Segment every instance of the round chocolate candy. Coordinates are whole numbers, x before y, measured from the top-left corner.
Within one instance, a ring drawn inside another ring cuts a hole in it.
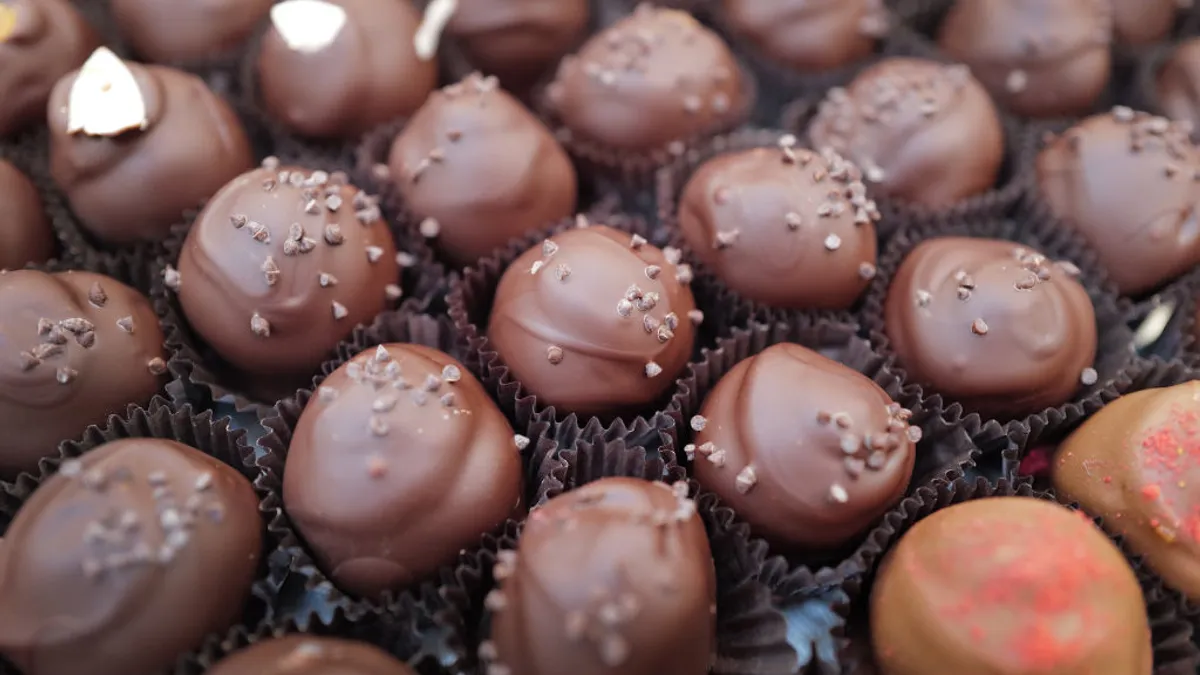
[[[276,122],[303,136],[333,139],[352,139],[382,123],[413,113],[436,85],[437,67],[433,53],[420,43],[429,40],[419,28],[421,17],[410,2],[367,0],[285,0],[273,6],[270,12],[271,26],[262,38],[256,65],[262,105]]]
[[[862,168],[868,181],[876,186],[880,194],[936,209],[985,191],[995,185],[1005,154],[1003,127],[989,95],[966,67],[913,58],[888,58],[863,71],[845,88],[834,88],[828,93],[808,131],[813,147],[837,150]]]
[[[414,671],[376,646],[367,643],[343,639],[310,635],[290,635],[283,637],[263,640],[241,650],[221,661],[207,671],[209,675],[414,675]]]
[[[649,153],[680,141],[737,124],[749,104],[739,66],[726,44],[686,12],[640,5],[635,12],[591,38],[578,53],[563,60],[547,92],[553,113],[573,136],[622,152]]]
[[[3,206],[0,216],[0,270],[23,268],[26,264],[46,262],[55,252],[55,237],[36,187],[21,171],[7,161],[0,160],[0,202]]]
[[[1020,115],[1034,117],[1076,116],[1091,109],[1109,82],[1111,65],[1112,9],[1107,0],[973,0],[968,2],[955,2],[943,20],[939,36],[939,46],[952,57],[965,63],[1001,105]]]
[[[649,244],[641,237],[600,225],[568,230],[526,251],[507,268],[496,291],[487,332],[488,340],[527,392],[538,397],[542,404],[582,415],[611,416],[637,412],[659,400],[686,366],[695,342],[695,302],[688,285],[692,274],[690,267],[679,264],[678,250],[663,251]]]
[[[1094,384],[1097,337],[1095,314],[1088,293],[1077,279],[1078,269],[1069,262],[1053,262],[1040,253],[1008,241],[943,236],[922,242],[906,256],[890,285],[885,302],[885,330],[900,363],[912,380],[985,417],[1012,418],[1034,413],[1067,402],[1083,383]]]
[[[348,183],[342,175],[285,166],[269,159],[264,166],[235,178],[210,200],[187,234],[176,270],[167,269],[167,283],[177,289],[179,301],[192,329],[228,363],[247,374],[278,378],[298,387],[358,324],[368,322],[401,295],[395,246],[375,200]]]
[[[882,0],[720,0],[721,20],[731,33],[744,40],[770,60],[798,72],[817,73],[849,65],[865,58],[873,52],[877,42],[887,31],[889,20]]]
[[[187,0],[165,3],[155,0],[111,0],[111,12],[123,37],[140,56],[150,61],[163,63],[192,62],[216,55],[225,54],[242,46],[250,37],[256,27],[266,18],[274,0]]]
[[[830,150],[823,155],[794,147],[795,137],[784,136],[778,148],[760,148],[719,155],[702,165],[688,181],[678,204],[678,223],[683,235],[696,256],[733,290],[752,300],[777,307],[845,309],[853,305],[876,272],[876,234],[874,224],[880,217],[873,201],[867,198],[859,169]]]
[[[144,404],[158,391],[167,369],[161,329],[149,301],[136,291],[108,277],[80,271],[49,274],[31,269],[0,273],[0,397],[0,427],[6,430],[0,438],[0,477],[11,479],[20,471],[36,471],[39,458],[53,455],[59,442],[77,437],[90,425],[104,423],[109,415],[122,413],[128,403]]]
[[[1122,294],[1139,295],[1155,289],[1200,262],[1200,216],[1196,202],[1200,195],[1200,150],[1192,144],[1183,125],[1118,107],[1111,113],[1089,117],[1048,144],[1037,157],[1036,168],[1039,190],[1055,215],[1080,232],[1093,247]]]
[[[604,478],[557,497],[531,514],[515,551],[502,551],[494,572],[500,586],[488,595],[496,665],[527,675],[558,675],[567,671],[579,675],[703,675],[709,672],[715,646],[716,582],[709,542],[694,503],[666,485],[629,478]]]
[[[422,233],[435,238],[438,250],[457,267],[467,266],[529,231],[547,227],[574,213],[577,195],[576,173],[565,152],[545,126],[509,94],[499,89],[495,78],[474,74],[431,95],[393,142],[388,161],[391,177],[406,207],[419,220]]]
[[[473,66],[498,77],[506,88],[515,91],[525,90],[557,63],[582,37],[587,27],[590,12],[588,0],[457,0],[457,10],[447,24],[446,33],[455,40]]]
[[[47,110],[50,133],[50,168],[54,179],[63,190],[73,210],[90,233],[107,244],[118,245],[165,238],[170,226],[181,221],[186,210],[197,208],[222,185],[253,165],[253,157],[246,134],[231,107],[211,92],[200,78],[176,69],[124,62],[101,46],[77,72],[61,79],[53,90]]]
[[[210,456],[171,440],[135,438],[110,442],[64,464],[24,503],[6,532],[0,552],[0,652],[24,672],[60,675],[120,675],[165,672],[179,655],[196,648],[209,633],[224,631],[238,620],[258,567],[263,542],[256,493],[247,478]]]
[[[1192,130],[1200,128],[1200,38],[1193,38],[1179,43],[1158,72],[1155,86],[1159,105],[1168,118],[1191,124]]]
[[[1143,596],[1137,578],[1117,547],[1086,518],[1052,502],[1025,497],[996,497],[965,502],[936,511],[911,527],[885,559],[870,594],[871,640],[880,675],[927,675],[931,673],[1004,673],[1014,675],[1098,675],[1150,675],[1153,668],[1151,637]]]
[[[44,119],[47,101],[56,82],[66,74],[80,66],[100,43],[99,37],[68,0],[0,0],[0,102],[0,138],[10,135],[33,123]]]
[[[292,437],[283,484],[284,507],[318,561],[340,589],[371,598],[422,581],[509,518],[523,515],[521,462],[518,448],[526,439],[516,437],[509,423],[478,381],[450,356],[431,348],[409,344],[388,344],[366,351],[340,367],[322,383],[300,417]]]
[[[1138,46],[1156,42],[1168,37],[1173,27],[1176,13],[1181,7],[1188,6],[1191,0],[1107,0],[1113,11],[1113,29],[1117,41],[1125,45]]]

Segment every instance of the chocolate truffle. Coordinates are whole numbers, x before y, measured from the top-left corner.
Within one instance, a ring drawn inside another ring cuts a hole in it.
[[[368,350],[340,367],[324,381],[301,415],[291,439],[283,487],[284,507],[321,565],[338,587],[353,594],[374,597],[424,579],[440,567],[453,562],[459,551],[472,547],[509,517],[522,515],[520,440],[480,383],[453,358],[435,349],[411,344],[387,344]]]
[[[171,68],[124,62],[103,46],[94,52],[82,69],[63,78],[54,88],[47,108],[50,131],[50,167],[53,178],[64,191],[75,214],[92,235],[109,244],[119,245],[164,238],[171,225],[181,221],[185,210],[197,208],[222,185],[253,165],[253,157],[246,134],[231,107],[211,92],[199,77]]]
[[[705,399],[701,414],[689,422],[698,432],[694,439],[694,475],[704,488],[717,494],[761,535],[782,548],[832,550],[853,540],[902,497],[911,477],[920,429],[906,424],[911,413],[896,403],[874,381],[858,372],[797,344],[781,343],[743,360],[722,377]]]
[[[36,471],[38,459],[54,454],[59,441],[78,437],[91,424],[103,425],[109,415],[122,413],[128,403],[145,404],[160,388],[166,369],[163,335],[149,301],[134,290],[106,276],[80,271],[50,274],[30,269],[0,273],[0,398],[0,429],[0,477],[10,479],[21,471]]]
[[[1192,124],[1192,130],[1200,128],[1200,38],[1194,38],[1179,43],[1157,74],[1156,89],[1159,106],[1168,118]]]
[[[1181,7],[1190,6],[1190,0],[1107,0],[1113,10],[1113,29],[1117,41],[1125,45],[1136,46],[1152,43],[1166,38],[1172,30],[1176,13]]]
[[[44,262],[54,254],[55,238],[36,187],[24,174],[9,162],[0,159],[0,202],[3,206],[0,216],[0,270],[21,268],[27,264]]]
[[[876,235],[874,224],[880,217],[873,201],[868,199],[859,169],[831,151],[822,156],[805,149],[794,148],[795,137],[785,136],[778,148],[760,148],[719,155],[702,165],[688,181],[679,202],[678,225],[694,254],[734,291],[751,300],[778,307],[846,309],[856,301],[876,272]]]
[[[422,18],[410,2],[367,0],[284,0],[270,9],[271,25],[262,39],[256,63],[262,105],[274,120],[299,135],[330,139],[352,139],[378,125],[414,112],[436,85],[437,67],[433,52],[423,53],[426,31],[417,30]]]
[[[770,60],[797,72],[816,73],[845,66],[864,59],[872,53],[878,40],[887,32],[889,20],[882,0],[720,0],[722,24],[734,35],[744,40]]]
[[[680,263],[678,250],[663,251],[649,244],[642,238],[601,225],[568,230],[526,251],[508,267],[497,288],[487,333],[489,341],[527,393],[537,396],[542,404],[582,415],[612,416],[639,411],[659,400],[686,366],[696,340],[693,320],[700,319],[688,284],[692,275],[690,267]]]
[[[256,27],[266,17],[275,0],[187,0],[164,3],[159,0],[110,0],[112,14],[123,36],[138,54],[149,61],[170,63],[196,61],[232,51],[248,40]]]
[[[210,200],[187,234],[176,270],[167,269],[166,282],[177,289],[179,301],[192,329],[230,365],[247,374],[278,377],[298,386],[313,373],[333,348],[359,324],[368,322],[401,295],[396,249],[375,200],[344,181],[344,176],[284,165],[269,159],[262,168],[242,174],[224,187]]]
[[[390,175],[406,207],[421,223],[421,232],[436,238],[437,249],[456,266],[467,266],[530,230],[545,228],[575,212],[577,192],[576,173],[568,157],[546,127],[509,94],[499,89],[495,78],[472,74],[462,81],[433,93],[393,142],[388,161]]]
[[[913,526],[887,556],[870,594],[871,639],[881,675],[927,675],[931,673],[1004,673],[1012,675],[1151,675],[1153,658],[1150,633],[1142,592],[1134,573],[1120,551],[1089,520],[1053,502],[1023,497],[997,497],[965,502],[936,511]]]
[[[1041,194],[1055,215],[1080,232],[1093,247],[1122,294],[1138,295],[1152,290],[1200,263],[1200,218],[1196,203],[1200,196],[1200,151],[1189,140],[1186,129],[1179,124],[1119,107],[1111,113],[1089,117],[1048,144],[1037,157],[1036,172]]]
[[[410,668],[374,645],[357,641],[309,635],[289,635],[284,637],[264,640],[241,650],[220,662],[207,671],[210,675],[415,675]]]
[[[1110,80],[1112,11],[1107,0],[974,0],[953,3],[941,26],[939,44],[946,53],[966,64],[1001,105],[1020,115],[1032,117],[1077,116],[1091,109]]]
[[[993,417],[1019,417],[1066,403],[1082,384],[1094,384],[1098,373],[1091,367],[1097,352],[1096,316],[1088,293],[1077,279],[1078,270],[1070,261],[1052,262],[1040,253],[1008,241],[943,236],[922,242],[905,257],[887,292],[885,304],[885,330],[900,363],[914,383],[922,384],[972,411]]]
[[[985,191],[995,185],[1005,154],[1003,127],[989,95],[966,67],[913,58],[888,58],[862,72],[847,87],[830,90],[808,132],[814,148],[832,148],[858,164],[882,195],[936,209]]]
[[[246,477],[210,456],[171,440],[136,438],[111,442],[63,463],[58,473],[48,478],[23,505],[5,534],[0,551],[0,652],[24,672],[63,675],[125,675],[166,671],[180,654],[195,648],[210,632],[223,631],[238,620],[258,567],[263,542],[255,492]]]
[[[100,43],[95,32],[68,0],[0,0],[0,102],[0,137],[4,137],[44,118],[47,101],[56,82],[67,73],[80,66]]]
[[[616,151],[642,153],[661,150],[670,144],[739,124],[749,104],[738,64],[726,44],[686,12],[640,5],[635,12],[591,38],[576,55],[564,59],[547,91],[552,112],[572,135]]]
[[[1170,387],[1145,390],[1123,396],[1096,413],[1062,443],[1052,464],[1054,487],[1063,498],[1078,502],[1087,513],[1100,517],[1105,527],[1119,535],[1167,582],[1195,600],[1200,600],[1200,388],[1196,381]]]
[[[500,585],[486,599],[492,614],[492,637],[496,664],[523,675],[556,675],[569,672],[578,675],[702,675],[708,672],[715,648],[716,581],[708,539],[694,503],[686,498],[686,486],[678,492],[664,484],[629,478],[604,478],[557,497],[530,515],[516,549],[500,553],[494,574]]]
[[[506,88],[517,91],[526,89],[551,68],[583,37],[589,18],[589,0],[458,0],[456,12],[447,24],[446,33],[455,39],[459,47],[472,65],[498,77]]]

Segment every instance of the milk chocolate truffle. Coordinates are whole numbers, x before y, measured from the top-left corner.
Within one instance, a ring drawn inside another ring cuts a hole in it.
[[[874,224],[880,217],[873,201],[867,198],[859,169],[831,151],[822,156],[793,146],[795,138],[785,135],[779,148],[761,148],[720,155],[702,165],[687,183],[679,202],[678,225],[695,255],[725,283],[742,296],[774,307],[846,309],[855,302],[876,272],[876,236]]]
[[[1160,576],[1194,600],[1200,599],[1200,411],[1200,382],[1193,381],[1171,387],[1150,389],[1123,396],[1095,414],[1061,444],[1052,466],[1054,486],[1060,495],[1079,504],[1088,513],[1101,518],[1105,527],[1122,537]]]
[[[900,363],[912,380],[974,411],[992,417],[1019,417],[1067,402],[1079,388],[1096,382],[1097,372],[1091,367],[1097,351],[1097,331],[1093,306],[1086,290],[1077,279],[1078,269],[1068,261],[1051,261],[1040,253],[1008,241],[943,236],[922,242],[906,256],[889,287],[885,303],[885,330]]]
[[[248,374],[279,377],[296,384],[312,374],[338,342],[386,308],[390,299],[400,298],[396,249],[375,200],[346,182],[344,176],[286,166],[269,159],[264,166],[235,178],[210,200],[187,234],[176,270],[166,269],[166,283],[177,288],[179,301],[192,329],[230,365]]]
[[[54,235],[36,187],[21,171],[7,161],[0,160],[0,204],[4,205],[0,213],[0,270],[21,268],[27,264],[44,262],[54,254]]]
[[[76,438],[91,424],[103,424],[109,415],[123,412],[128,403],[144,404],[159,390],[166,370],[163,336],[150,302],[134,290],[110,278],[89,272],[75,271],[51,274],[30,269],[0,273],[0,398],[0,475],[8,480],[21,471],[35,471],[40,458],[53,455],[60,440]]]
[[[56,82],[67,73],[80,66],[100,43],[99,38],[90,26],[68,0],[0,0],[0,102],[0,139],[44,118],[47,101]]]
[[[230,106],[211,92],[199,77],[171,68],[123,62],[103,46],[94,52],[81,69],[61,79],[54,89],[47,109],[50,132],[50,167],[53,178],[64,191],[75,214],[92,235],[106,243],[117,245],[164,238],[171,225],[180,221],[185,210],[197,208],[222,185],[253,165],[253,156],[244,130]]]
[[[941,26],[939,44],[949,55],[966,64],[1001,105],[1020,115],[1032,117],[1070,116],[1085,113],[1093,106],[1109,82],[1111,61],[1112,10],[1107,0],[972,0],[953,3]]]
[[[457,9],[446,28],[447,34],[453,37],[473,66],[498,77],[506,88],[518,91],[525,89],[557,63],[584,36],[590,13],[588,0],[457,0]]]
[[[467,266],[530,230],[544,228],[574,213],[577,194],[576,172],[565,152],[545,126],[509,94],[498,88],[496,78],[474,74],[433,94],[393,142],[388,161],[391,177],[408,210],[421,222],[421,232],[434,237],[438,250],[456,266]]]
[[[112,441],[62,465],[20,508],[0,547],[0,652],[24,672],[54,675],[125,675],[166,671],[179,655],[197,647],[205,636],[235,623],[248,596],[261,554],[262,536],[255,492],[247,478],[207,454],[173,441],[149,438]]]
[[[737,125],[748,104],[740,69],[728,46],[686,12],[640,5],[635,12],[590,39],[576,55],[564,59],[548,91],[550,106],[567,130],[577,137],[619,151],[646,153],[659,150],[671,143]]]
[[[770,60],[798,72],[817,73],[861,61],[872,53],[878,40],[887,32],[888,16],[881,0],[721,0],[722,23],[736,36],[746,41]]]
[[[1168,118],[1192,124],[1193,129],[1200,128],[1200,37],[1180,42],[1157,74],[1156,89],[1159,106]]]
[[[266,18],[274,0],[188,0],[166,3],[155,0],[111,0],[111,11],[123,37],[140,56],[150,61],[167,63],[195,61],[234,50],[248,40],[258,24]]]
[[[302,413],[291,440],[283,486],[284,507],[321,565],[339,588],[354,594],[372,597],[418,582],[455,559],[460,550],[472,547],[507,518],[522,514],[520,445],[510,425],[478,381],[450,356],[431,348],[409,344],[387,344],[360,354],[328,376]]]
[[[1040,192],[1056,216],[1081,233],[1094,248],[1123,295],[1138,295],[1152,290],[1200,263],[1200,226],[1197,202],[1200,198],[1200,151],[1189,140],[1186,129],[1179,124],[1119,107],[1111,113],[1089,117],[1046,146],[1037,157],[1036,168]]]
[[[1119,550],[1089,520],[1053,502],[1021,497],[995,497],[961,503],[937,511],[914,525],[887,556],[870,595],[870,625],[874,653],[881,675],[927,675],[931,673],[1004,673],[1014,675],[1151,675],[1153,658],[1150,632],[1142,592],[1134,573]]]
[[[242,650],[218,663],[206,672],[212,675],[414,675],[414,671],[379,648],[367,643],[342,639],[309,635],[290,635],[285,637],[264,640]]]
[[[496,663],[522,675],[556,675],[569,672],[579,675],[702,675],[708,672],[715,647],[715,572],[704,526],[682,483],[678,492],[663,484],[628,478],[603,478],[553,499],[530,515],[516,551],[502,552],[494,572],[500,586],[488,596]]]
[[[541,403],[582,415],[612,416],[638,411],[659,400],[687,364],[695,341],[694,319],[699,319],[689,284],[692,274],[690,267],[680,263],[678,250],[662,251],[641,238],[602,225],[568,230],[525,252],[508,267],[497,288],[487,333],[488,340],[527,392],[539,397]]]
[[[700,415],[692,418],[691,427],[699,430],[694,440],[694,475],[705,488],[717,494],[761,535],[782,548],[834,549],[853,540],[902,497],[910,481],[920,429],[907,423],[911,413],[893,401],[871,378],[799,345],[782,342],[740,362],[708,393]]]
[[[1123,44],[1133,46],[1149,44],[1166,38],[1171,32],[1175,19],[1176,12],[1182,7],[1189,6],[1190,0],[1107,0],[1113,9],[1113,28],[1117,41]]]
[[[1004,134],[1000,119],[987,92],[966,67],[913,58],[888,58],[862,72],[845,88],[833,88],[822,103],[808,133],[814,148],[833,148],[859,165],[880,193],[908,202],[938,209],[985,191],[995,185],[1004,157]]]
[[[422,18],[410,2],[367,0],[283,0],[270,9],[271,25],[262,39],[256,62],[261,101],[268,114],[283,126],[302,136],[331,139],[352,139],[382,123],[408,115],[417,109],[436,85],[437,67],[433,52],[417,53],[428,48],[414,42],[428,39],[418,28]]]

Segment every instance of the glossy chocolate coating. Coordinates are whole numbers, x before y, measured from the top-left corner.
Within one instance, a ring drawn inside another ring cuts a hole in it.
[[[1009,241],[942,236],[921,243],[905,257],[888,290],[885,306],[885,329],[901,365],[908,373],[911,381],[983,415],[995,417],[1019,417],[1065,403],[1080,387],[1081,381],[1093,378],[1097,341],[1095,313],[1087,292],[1076,278],[1078,271],[1070,262],[1052,262],[1039,253]]]
[[[714,34],[685,12],[642,5],[632,14],[591,38],[578,53],[563,60],[547,94],[554,113],[572,134],[618,151],[645,152],[658,151],[670,143],[736,125],[746,105],[742,74],[729,48]]]
[[[529,516],[516,551],[500,554],[494,575],[500,585],[488,597],[496,662],[521,675],[556,675],[569,672],[578,675],[702,675],[709,670],[715,644],[716,581],[708,539],[694,503],[664,484],[623,477],[598,480],[555,498]]]
[[[264,640],[237,652],[208,670],[208,675],[413,675],[414,671],[379,648],[368,643],[342,639],[307,635],[289,635],[284,637]]]
[[[1087,519],[1053,502],[1023,497],[996,497],[964,502],[937,511],[915,524],[889,553],[870,593],[871,638],[880,675],[928,675],[932,673],[1003,673],[1013,675],[1150,675],[1152,668],[1151,636],[1141,589],[1133,571],[1117,547]]]
[[[945,52],[967,65],[1000,104],[1018,115],[1034,117],[1052,117],[1084,114],[1093,106],[1110,79],[1112,11],[1106,0],[972,0],[954,3],[941,25],[939,44]]]
[[[123,36],[140,56],[150,61],[164,63],[191,62],[226,53],[238,48],[249,39],[254,30],[266,17],[275,0],[185,0],[166,3],[156,0],[110,0],[112,14]]]
[[[577,193],[576,173],[567,155],[546,127],[514,98],[498,87],[495,79],[472,74],[462,81],[433,93],[392,144],[388,162],[392,179],[406,206],[418,220],[433,219],[422,226],[436,223],[436,247],[455,266],[467,266],[529,231],[546,228],[575,212]]]
[[[103,425],[109,415],[123,413],[127,404],[144,404],[161,388],[166,367],[162,333],[150,302],[136,291],[106,276],[80,271],[49,274],[29,269],[0,274],[0,424],[0,476],[10,480],[18,471],[35,471],[39,458],[53,455],[60,441],[78,438],[90,424]]]
[[[1117,41],[1125,45],[1136,46],[1149,44],[1166,38],[1171,32],[1177,11],[1190,0],[1107,0],[1113,11],[1113,29]]]
[[[694,439],[694,476],[748,522],[756,532],[784,549],[834,549],[853,540],[902,497],[911,477],[920,429],[906,424],[910,414],[868,377],[800,345],[781,343],[736,364],[706,396],[701,415],[690,420],[693,427],[701,427]]]
[[[672,263],[664,252],[641,239],[603,225],[567,230],[526,251],[508,267],[496,290],[487,336],[516,379],[543,404],[583,415],[610,416],[639,411],[659,400],[682,371],[692,353],[696,333],[690,317],[696,305],[689,287],[691,269],[678,263],[678,251],[670,251]]]
[[[460,550],[471,548],[509,517],[523,515],[521,464],[513,429],[480,384],[461,364],[439,350],[412,344],[388,344],[364,352],[329,375],[306,407],[293,433],[283,485],[284,507],[321,565],[340,589],[368,598],[418,582],[454,560]]]
[[[498,77],[506,88],[516,91],[523,90],[544,74],[581,39],[587,26],[590,11],[588,0],[458,0],[458,7],[447,27],[447,34],[455,39],[473,66]]]
[[[0,102],[0,138],[44,119],[47,101],[56,82],[70,71],[79,67],[100,43],[98,36],[69,0],[0,0]]]
[[[887,58],[859,74],[846,88],[833,88],[826,97],[808,131],[813,147],[834,149],[856,163],[881,194],[935,209],[983,192],[995,185],[1004,157],[1004,132],[998,115],[987,92],[966,67],[913,58]]]
[[[197,208],[229,180],[253,166],[253,156],[246,133],[231,107],[211,91],[199,77],[171,68],[127,62],[145,104],[146,116],[143,127],[112,136],[91,136],[85,132],[69,133],[70,108],[68,101],[79,70],[63,78],[55,87],[47,107],[50,132],[50,168],[53,177],[66,195],[75,214],[92,235],[109,244],[119,245],[164,238],[172,225],[182,221],[185,210]]]
[[[1200,38],[1193,38],[1179,43],[1157,74],[1156,89],[1159,107],[1171,119],[1191,123],[1193,129],[1200,128]]]
[[[848,308],[856,301],[876,272],[876,221],[880,217],[873,201],[868,199],[858,168],[831,152],[824,156],[785,145],[794,139],[785,138],[780,148],[761,148],[720,155],[702,165],[690,179],[681,196],[678,209],[679,226],[690,247],[712,272],[741,296],[769,305],[792,308]]]
[[[1138,295],[1154,289],[1200,263],[1200,181],[1200,150],[1190,142],[1185,129],[1166,120],[1118,108],[1113,113],[1089,117],[1043,148],[1035,163],[1040,193],[1057,217],[1080,232],[1096,251],[1123,295]]]
[[[22,506],[0,545],[0,651],[25,673],[62,675],[123,675],[164,672],[179,655],[197,647],[205,636],[235,623],[248,596],[261,554],[262,535],[256,495],[248,479],[209,455],[173,441],[135,437],[105,444],[74,460],[68,460]]]
[[[852,64],[869,56],[888,27],[888,17],[881,0],[720,0],[722,23],[735,35],[749,43],[768,59],[799,72],[820,72]]]
[[[1146,390],[1122,396],[1090,418],[1060,445],[1052,465],[1054,488],[1063,498],[1078,502],[1085,511],[1101,518],[1105,527],[1122,537],[1162,578],[1194,600],[1200,599],[1200,494],[1194,486],[1200,484],[1200,382],[1193,381],[1170,387]]]
[[[422,18],[411,2],[390,0],[326,0],[345,10],[345,22],[329,44],[317,49],[292,48],[274,23],[263,37],[258,55],[257,70],[262,104],[275,121],[303,136],[334,139],[352,139],[382,123],[411,114],[421,105],[437,83],[437,65],[434,59],[422,60],[415,52],[413,38]]]
[[[189,231],[178,264],[178,299],[192,329],[227,362],[244,373],[302,378],[312,374],[338,342],[386,308],[389,298],[399,298],[399,268],[392,238],[374,200],[338,176],[267,162],[264,167],[238,176],[211,199]]]
[[[37,189],[23,173],[9,162],[0,160],[0,213],[0,270],[22,268],[28,263],[41,263],[49,259],[54,253],[54,235]]]

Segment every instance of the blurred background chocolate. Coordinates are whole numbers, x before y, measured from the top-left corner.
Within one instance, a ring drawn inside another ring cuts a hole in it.
[[[227,465],[191,447],[170,440],[137,438],[107,442],[77,459],[68,459],[25,502],[8,528],[0,552],[0,652],[25,672],[61,675],[124,675],[164,671],[211,632],[226,630],[240,615],[261,557],[262,536],[257,497],[249,481]]]
[[[721,22],[732,34],[745,41],[772,62],[801,73],[817,73],[845,66],[863,60],[873,52],[878,41],[887,31],[889,18],[882,0],[720,0],[719,7]]]
[[[376,646],[364,642],[311,635],[289,635],[283,637],[263,640],[245,648],[224,659],[207,671],[209,675],[331,675],[413,675],[413,670]]]
[[[422,233],[434,238],[437,250],[457,267],[467,266],[529,231],[545,228],[576,212],[577,188],[576,172],[567,155],[546,127],[513,97],[499,87],[496,79],[475,74],[433,93],[392,143],[387,166],[394,186]]]
[[[947,207],[965,198],[980,194],[995,185],[1005,154],[1004,131],[996,110],[987,93],[966,67],[913,58],[887,58],[860,73],[849,85],[829,90],[807,132],[814,148],[832,148],[861,167],[867,180],[880,194],[930,208]]]
[[[868,199],[859,169],[832,151],[822,155],[795,146],[795,137],[784,136],[778,148],[759,148],[719,155],[700,166],[685,187],[678,205],[678,224],[683,236],[699,260],[734,291],[749,299],[776,307],[845,309],[854,304],[876,273],[876,234],[874,223],[881,217],[872,200]]]
[[[665,484],[629,478],[605,478],[554,498],[531,514],[515,551],[502,551],[494,574],[500,585],[488,595],[487,605],[492,611],[492,643],[494,654],[491,666],[526,675],[559,675],[567,671],[579,675],[702,675],[710,671],[715,645],[716,581],[708,539],[694,503]]]
[[[1177,12],[1182,8],[1190,6],[1191,0],[1106,0],[1113,10],[1113,30],[1118,43],[1128,46],[1141,46],[1165,39],[1169,36],[1173,27]]]
[[[248,41],[257,26],[266,18],[274,0],[184,0],[177,2],[164,3],[157,0],[110,0],[111,12],[123,37],[140,57],[148,61],[162,63],[195,62],[234,51]]]
[[[1161,67],[1157,74],[1156,87],[1157,100],[1162,112],[1171,119],[1190,123],[1193,130],[1200,129],[1200,38],[1193,38],[1180,42],[1171,52],[1169,58]]]
[[[1051,117],[1084,114],[1095,105],[1110,79],[1113,12],[1107,0],[968,0],[954,3],[941,24],[938,39],[939,47],[952,57],[965,63],[1001,105],[1016,114],[1032,117]]]
[[[26,175],[9,162],[0,159],[0,251],[0,270],[21,268],[30,263],[43,263],[55,253],[55,237],[38,191]]]
[[[109,415],[123,413],[129,403],[145,404],[161,387],[166,369],[162,332],[149,301],[131,288],[105,276],[82,271],[49,274],[31,269],[0,274],[0,385],[0,424],[7,430],[0,437],[0,476],[9,481],[20,471],[36,472],[39,458],[53,456],[60,441],[77,438],[89,425],[103,424]]]
[[[215,95],[199,77],[172,68],[124,62],[103,46],[92,54],[82,69],[66,76],[54,87],[47,110],[50,133],[50,171],[88,233],[107,245],[120,245],[165,238],[170,226],[181,221],[186,210],[197,208],[225,183],[253,166],[253,157],[246,133],[231,107]]]
[[[100,38],[68,0],[0,0],[0,139],[44,119],[47,101],[55,84],[59,79],[80,66],[100,43]]]
[[[1077,279],[1078,269],[1068,261],[1056,262],[1027,247],[1008,241],[958,237],[941,237],[923,241],[905,257],[888,289],[885,304],[885,330],[900,365],[913,383],[926,385],[926,395],[937,393],[987,417],[1014,418],[1066,403],[1083,384],[1094,384],[1097,373],[1092,367],[1098,347],[1095,314],[1089,295]]]
[[[1184,126],[1126,108],[1115,108],[1113,112],[1089,117],[1048,143],[1036,158],[1037,187],[1055,215],[1081,233],[1096,251],[1123,295],[1139,295],[1155,289],[1200,262],[1200,213],[1196,212],[1200,195],[1200,150],[1192,143]]]
[[[259,100],[269,116],[285,128],[301,136],[326,139],[352,139],[382,123],[413,113],[436,86],[438,71],[434,52],[417,53],[429,47],[415,43],[430,40],[418,29],[422,18],[411,2],[391,0],[283,0],[270,10],[270,26],[263,37],[255,60]]]

